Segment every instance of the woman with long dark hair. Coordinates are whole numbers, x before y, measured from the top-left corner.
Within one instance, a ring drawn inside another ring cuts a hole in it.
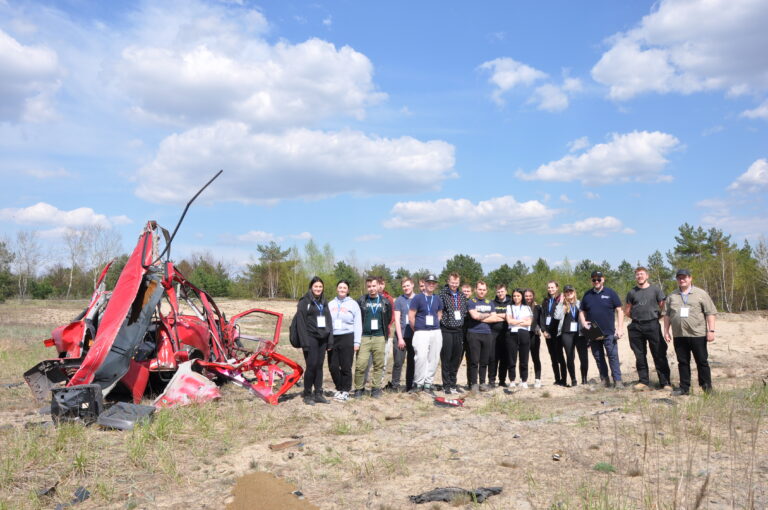
[[[308,292],[299,301],[297,307],[297,322],[296,326],[305,360],[306,366],[304,376],[304,384],[303,399],[305,404],[310,405],[317,403],[330,403],[323,395],[323,366],[326,350],[333,349],[333,327],[331,313],[327,302],[323,294],[324,284],[321,278],[315,276],[310,280]]]
[[[362,319],[360,307],[355,300],[349,297],[350,283],[346,280],[340,280],[336,285],[337,296],[328,304],[333,321],[333,348],[328,351],[328,365],[336,390],[334,400],[345,401],[349,399],[349,394],[352,390],[352,366],[354,358],[354,348],[355,342],[360,343],[362,332]]]
[[[554,317],[554,313],[558,305],[562,300],[562,295],[559,290],[559,284],[555,281],[549,281],[547,284],[547,291],[548,297],[544,299],[541,306],[542,310],[539,323],[542,332],[545,338],[552,365],[555,380],[554,385],[567,386],[566,380],[567,374],[566,363],[563,353],[562,340],[558,333],[559,321]]]
[[[541,342],[540,337],[541,332],[539,323],[542,310],[541,306],[536,303],[535,297],[535,293],[532,289],[528,288],[524,290],[524,302],[531,310],[533,315],[530,329],[531,347],[531,357],[533,362],[535,375],[534,388],[541,388],[541,382],[542,366],[540,356],[540,346]]]
[[[520,387],[524,389],[528,387],[527,381],[528,377],[528,364],[530,349],[530,331],[533,313],[529,306],[524,303],[524,291],[516,288],[512,293],[512,303],[507,307],[506,318],[509,329],[506,340],[508,356],[510,387],[516,387],[515,373],[518,355],[519,355],[520,377]]]

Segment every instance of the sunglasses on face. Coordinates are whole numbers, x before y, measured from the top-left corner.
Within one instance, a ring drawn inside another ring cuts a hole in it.
[[[599,278],[592,278],[592,282],[595,283],[599,282],[602,280]]]

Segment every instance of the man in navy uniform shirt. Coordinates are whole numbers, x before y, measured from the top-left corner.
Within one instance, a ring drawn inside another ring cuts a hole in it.
[[[599,326],[604,335],[602,339],[590,341],[592,352],[599,370],[601,380],[606,387],[620,385],[622,381],[617,342],[623,334],[623,314],[621,310],[622,303],[617,293],[612,289],[604,286],[605,277],[601,271],[595,271],[591,273],[592,288],[585,293],[581,300],[579,318],[581,325],[585,330],[595,325]],[[608,378],[608,364],[610,367],[613,383]]]

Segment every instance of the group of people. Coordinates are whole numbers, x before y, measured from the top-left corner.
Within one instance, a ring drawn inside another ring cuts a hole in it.
[[[547,297],[538,303],[533,289],[509,289],[503,284],[495,286],[495,297],[488,298],[488,285],[483,281],[461,285],[461,275],[452,272],[437,293],[438,279],[433,273],[418,281],[419,294],[412,279],[401,278],[402,294],[395,299],[386,292],[386,281],[381,277],[366,277],[366,294],[355,300],[349,296],[350,283],[343,279],[336,284],[336,295],[329,303],[324,296],[324,281],[315,276],[297,306],[297,329],[306,364],[303,395],[305,404],[330,403],[323,392],[323,366],[327,355],[329,370],[335,387],[334,400],[344,401],[365,396],[368,382],[372,398],[380,398],[385,390],[435,393],[435,375],[441,365],[441,390],[447,395],[456,395],[466,390],[456,382],[461,363],[466,356],[466,389],[474,393],[491,391],[495,386],[529,388],[529,360],[533,360],[533,388],[541,388],[542,366],[540,357],[541,337],[546,342],[556,385],[567,387],[587,383],[590,349],[603,384],[608,387],[623,386],[617,342],[623,337],[625,316],[631,319],[627,331],[639,378],[634,390],[651,388],[647,355],[650,350],[661,389],[672,389],[666,344],[673,343],[679,367],[679,385],[672,395],[688,395],[691,384],[691,353],[696,363],[700,388],[709,392],[712,387],[706,344],[715,340],[716,309],[708,293],[692,284],[692,274],[684,268],[676,272],[677,289],[666,296],[660,287],[649,282],[647,269],[639,267],[635,270],[636,286],[628,292],[623,306],[618,294],[606,285],[602,271],[591,273],[592,287],[579,299],[572,284],[561,289],[557,281],[547,282]],[[385,387],[384,377],[391,358],[391,379]],[[579,379],[576,373],[576,356],[579,360]]]

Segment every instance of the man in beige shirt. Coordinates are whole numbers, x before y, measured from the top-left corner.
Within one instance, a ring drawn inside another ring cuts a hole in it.
[[[676,395],[687,395],[690,390],[691,379],[690,358],[692,353],[697,366],[699,386],[706,392],[712,391],[711,374],[708,359],[707,343],[715,341],[715,322],[717,310],[709,295],[702,289],[693,286],[691,272],[685,269],[679,269],[676,274],[679,289],[672,292],[667,296],[663,319],[665,340],[669,343],[674,337],[674,347],[678,361],[680,381],[679,388],[671,394]]]

